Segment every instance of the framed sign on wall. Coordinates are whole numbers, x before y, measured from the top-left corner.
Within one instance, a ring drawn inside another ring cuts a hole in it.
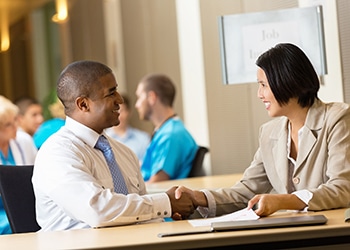
[[[303,8],[295,8],[273,11],[251,13],[219,16],[219,32],[223,80],[223,84],[239,84],[256,82],[256,66],[255,62],[260,54],[279,43],[292,43],[300,47],[310,59],[319,75],[325,75],[327,71],[324,36],[322,6],[314,6]]]

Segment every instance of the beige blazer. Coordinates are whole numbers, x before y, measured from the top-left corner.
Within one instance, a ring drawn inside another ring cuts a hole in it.
[[[350,108],[348,104],[342,103],[332,103],[326,104],[317,100],[308,112],[300,143],[295,170],[293,174],[293,182],[295,190],[308,190],[314,194],[308,205],[308,210],[322,210],[349,206],[350,202]],[[216,215],[227,213],[246,207],[247,203],[255,194],[266,193],[287,193],[288,175],[287,143],[288,129],[288,118],[280,117],[266,123],[260,127],[259,147],[250,166],[246,170],[241,181],[230,188],[221,189],[217,192],[210,191],[216,202]]]

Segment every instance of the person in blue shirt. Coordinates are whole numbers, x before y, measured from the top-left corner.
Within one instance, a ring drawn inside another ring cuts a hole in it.
[[[194,139],[186,128],[181,120],[176,114],[173,107],[176,91],[175,86],[172,81],[168,76],[161,74],[150,74],[143,77],[138,84],[136,91],[137,100],[135,106],[139,114],[140,120],[147,120],[152,122],[154,126],[154,131],[150,143],[148,147],[141,166],[141,171],[146,182],[155,182],[169,180],[186,178],[191,170],[193,161],[198,148],[198,146]]]
[[[134,151],[138,158],[141,164],[147,148],[150,142],[150,135],[146,132],[133,127],[130,125],[129,121],[131,114],[131,108],[130,101],[127,95],[122,95],[124,102],[120,106],[120,114],[119,118],[120,122],[118,126],[114,126],[106,129],[106,133],[113,138],[118,141],[124,144]]]
[[[65,123],[65,116],[64,109],[63,105],[59,99],[56,100],[56,101],[49,106],[49,110],[52,117],[52,118],[45,121],[41,124],[34,134],[33,137],[34,143],[39,150],[41,146],[47,139],[49,137],[54,133],[58,131]]]

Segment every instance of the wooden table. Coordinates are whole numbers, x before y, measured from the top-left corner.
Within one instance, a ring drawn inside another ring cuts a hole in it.
[[[344,221],[345,208],[326,211],[302,213],[298,213],[287,211],[274,213],[272,217],[313,215],[322,214],[329,218],[326,225],[309,226],[278,228],[233,231],[175,236],[162,238],[157,235],[161,233],[171,233],[209,229],[209,227],[194,227],[187,221],[180,221],[153,223],[95,229],[84,229],[50,232],[26,233],[0,236],[0,250],[15,249],[42,249],[46,250],[53,249],[138,249],[146,250],[151,249],[231,249],[236,246],[240,249],[281,249],[286,248],[290,249],[302,246],[306,249],[315,246],[324,249],[350,249],[350,224]],[[162,192],[175,185],[184,185],[193,189],[229,187],[241,178],[240,174],[211,176],[191,178],[182,180],[161,182],[147,185],[151,192]]]
[[[198,230],[204,228],[194,228],[186,221],[180,221],[134,225],[96,229],[83,229],[63,231],[17,234],[0,236],[0,249],[4,250],[9,249],[43,249],[45,250],[54,249],[140,249],[145,250],[150,249],[154,250],[159,249],[201,249],[205,248],[220,249],[236,246],[240,249],[279,249],[288,247],[290,249],[302,246],[306,247],[317,246],[329,247],[329,245],[333,245],[333,249],[350,249],[350,223],[344,222],[344,215],[345,209],[340,209],[307,214],[324,214],[328,219],[328,223],[325,225],[267,229],[246,230],[189,235],[160,238],[157,234],[167,232],[178,232]],[[300,214],[289,212],[280,212],[271,216],[301,216],[304,214]]]
[[[229,187],[233,185],[242,178],[242,174],[228,174],[224,175],[218,175],[212,176],[196,177],[177,180],[165,181],[154,183],[148,183],[146,184],[148,192],[151,193],[163,192],[174,186],[178,186],[182,185],[192,189],[213,189],[223,187]]]

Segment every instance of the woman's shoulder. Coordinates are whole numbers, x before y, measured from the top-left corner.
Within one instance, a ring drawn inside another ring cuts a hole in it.
[[[329,112],[335,112],[335,113],[343,111],[344,112],[350,112],[350,105],[348,103],[340,102],[331,102],[329,103],[325,103],[326,110]]]
[[[137,137],[145,139],[150,140],[150,134],[145,131],[139,129],[134,127],[130,127],[128,128],[130,132],[130,133],[134,134]]]

